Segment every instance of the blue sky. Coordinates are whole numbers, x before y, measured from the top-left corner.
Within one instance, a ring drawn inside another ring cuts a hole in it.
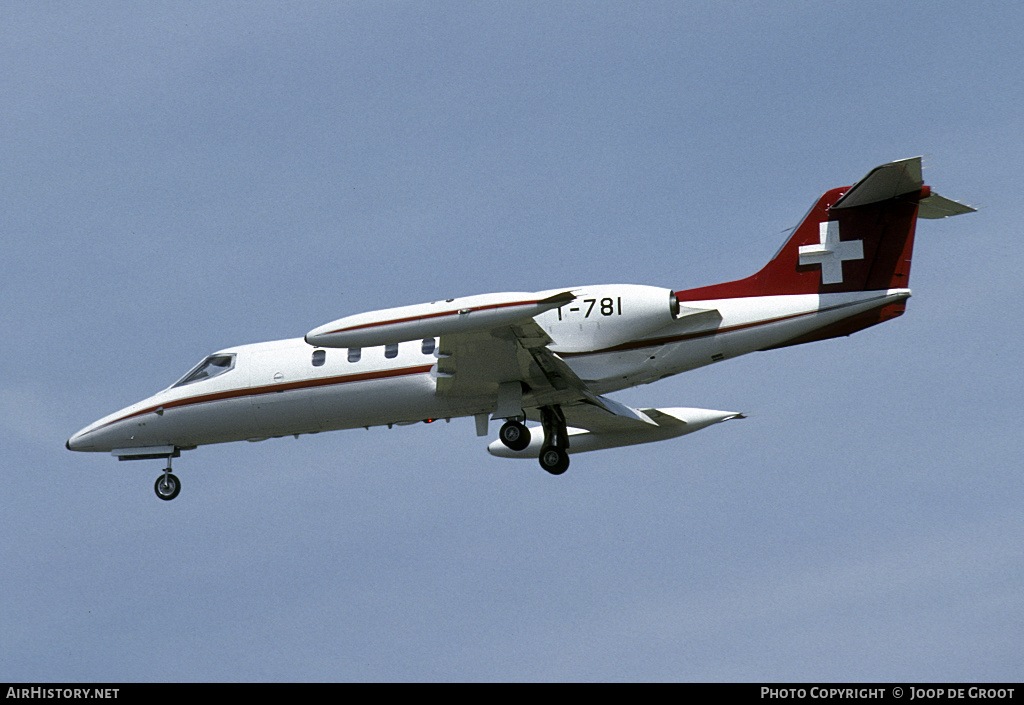
[[[0,26],[0,226],[3,232],[0,451],[4,485],[0,585],[0,681],[387,680],[737,680],[1020,681],[1024,610],[1022,382],[1019,204],[1023,101],[1018,2],[845,3],[7,3]],[[977,214],[920,224],[907,315],[849,338],[749,356],[617,395],[626,404],[740,409],[750,416],[678,440],[578,456],[566,476],[551,478],[535,465],[489,457],[470,420],[199,448],[175,462],[183,494],[168,504],[152,495],[160,464],[67,453],[63,441],[83,425],[167,386],[207,353],[231,345],[296,336],[345,314],[463,295],[604,283],[649,284],[682,289],[743,277],[759,269],[822,191],[853,182],[879,163],[926,154],[925,178],[941,195],[985,206]]]

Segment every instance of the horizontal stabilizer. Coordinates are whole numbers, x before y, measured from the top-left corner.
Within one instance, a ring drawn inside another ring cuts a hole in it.
[[[920,156],[889,163],[876,167],[847,191],[836,203],[831,206],[831,210],[861,206],[893,199],[910,194],[919,194],[923,185],[921,162]]]
[[[919,204],[918,217],[928,219],[937,219],[973,212],[977,209],[943,197],[932,192],[929,196],[921,200]]]

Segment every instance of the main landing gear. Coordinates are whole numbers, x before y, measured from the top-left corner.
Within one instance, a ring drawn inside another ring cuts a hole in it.
[[[565,417],[559,405],[541,407],[541,420],[544,437],[539,456],[540,465],[546,471],[554,475],[559,475],[565,472],[569,466],[568,449],[569,445]],[[523,451],[530,445],[531,431],[517,419],[509,419],[500,429],[499,438],[504,445],[514,451]]]
[[[544,434],[544,441],[540,451],[539,460],[541,467],[546,471],[554,475],[561,475],[569,468],[569,459],[568,452],[569,444],[565,417],[559,405],[541,407],[541,422]]]

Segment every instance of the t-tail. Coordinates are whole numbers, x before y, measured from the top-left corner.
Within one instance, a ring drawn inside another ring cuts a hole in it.
[[[773,259],[756,274],[742,280],[676,292],[679,302],[802,294],[839,294],[853,292],[905,290],[909,297],[909,280],[917,218],[941,218],[971,212],[975,209],[935,194],[922,180],[921,157],[914,157],[877,166],[853,186],[832,189],[821,196]],[[787,342],[791,344],[848,334],[901,315],[905,307],[905,296],[903,301],[868,312],[855,321],[847,320],[841,329],[820,331],[811,337]]]

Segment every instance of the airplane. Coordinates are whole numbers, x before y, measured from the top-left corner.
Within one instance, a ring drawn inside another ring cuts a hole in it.
[[[201,445],[385,425],[391,426],[473,416],[478,436],[487,436],[491,419],[504,422],[487,451],[498,457],[538,459],[542,468],[555,476],[567,471],[570,454],[665,440],[744,416],[738,412],[693,408],[630,408],[606,395],[746,354],[844,336],[902,315],[910,295],[909,274],[917,218],[942,218],[976,210],[938,195],[922,182],[921,156],[879,165],[852,186],[831,189],[820,197],[777,253],[760,271],[745,279],[684,290],[617,284],[477,295],[345,316],[309,331],[304,337],[225,348],[208,356],[167,389],[87,425],[65,442],[68,450],[110,453],[120,460],[163,459],[167,464],[154,486],[160,500],[173,500],[182,486],[172,471],[171,460]]]

